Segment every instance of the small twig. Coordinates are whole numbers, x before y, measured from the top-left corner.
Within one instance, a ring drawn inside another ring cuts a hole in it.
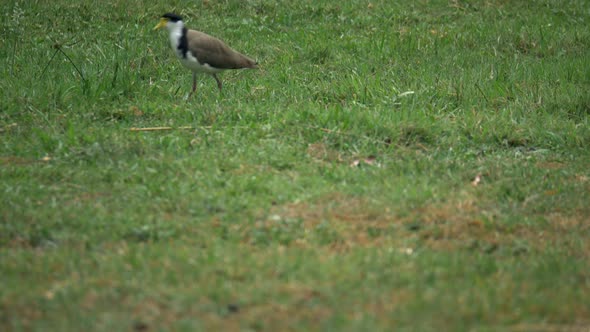
[[[84,82],[86,82],[86,80],[84,76],[81,71],[80,71],[76,65],[72,60],[61,48],[62,47],[58,47],[57,50],[63,54],[69,61],[74,67]]]
[[[194,127],[188,126],[182,126],[180,127],[142,127],[144,128],[134,127],[130,128],[130,131],[158,131],[173,130],[178,129],[183,130],[194,129]],[[202,127],[205,128],[211,128],[209,127]]]
[[[486,101],[488,104],[489,102],[489,100],[479,85],[479,84],[476,83],[475,85],[478,90],[482,95]]]
[[[0,132],[2,132],[10,130],[10,129],[18,126],[17,123],[14,123],[7,125],[2,128],[0,128]]]
[[[43,76],[45,73],[50,64],[53,60],[57,54],[59,52],[63,54],[66,58],[73,66],[80,76],[82,80],[86,83],[86,80],[83,74],[73,61],[62,49],[62,45],[54,41],[54,43],[53,48],[56,50],[49,61],[48,61],[46,65],[39,76],[39,78]],[[70,46],[76,45],[79,41],[75,41],[65,46],[69,47]]]
[[[50,60],[49,60],[44,68],[38,78],[41,78],[45,73],[45,72],[57,54],[58,52],[58,50],[56,50]]]
[[[14,70],[16,54],[17,43],[18,39],[16,38],[14,39],[13,52],[11,62],[11,69],[10,67],[11,76],[14,76]]]
[[[348,135],[345,133],[340,132],[342,131],[330,129],[321,127],[311,126],[305,126],[311,129],[315,129],[328,133],[333,133],[343,135]]]
[[[359,137],[359,136],[367,140],[372,141],[375,143],[388,144],[386,140],[383,140],[370,137],[366,135],[351,133],[343,132],[339,130],[335,130],[316,126],[309,125],[305,126],[300,126],[302,127],[310,129],[319,130],[326,133],[339,135],[342,136],[355,137]]]

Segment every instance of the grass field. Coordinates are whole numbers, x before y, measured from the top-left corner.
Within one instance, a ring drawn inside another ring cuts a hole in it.
[[[4,16],[0,29],[0,331],[589,331],[590,321],[590,8],[586,0],[359,1],[210,0],[196,1],[20,1],[10,0],[0,3]],[[220,93],[211,77],[200,76],[196,95],[187,101],[192,79],[170,50],[167,32],[152,30],[162,14],[171,10],[185,16],[186,25],[224,39],[230,46],[260,61],[260,70],[223,73],[224,91]],[[132,129],[170,126],[170,130],[132,131]]]

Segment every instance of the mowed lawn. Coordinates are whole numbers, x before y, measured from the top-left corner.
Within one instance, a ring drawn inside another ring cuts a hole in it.
[[[37,1],[1,1],[3,18],[0,28],[0,331],[586,331],[590,330],[590,9],[587,0],[391,1],[177,0]],[[151,30],[166,11],[182,14],[188,27],[212,34],[260,62],[260,69],[222,73],[224,88],[220,94],[212,77],[199,75],[197,93],[187,100],[193,78],[171,51],[167,30]]]

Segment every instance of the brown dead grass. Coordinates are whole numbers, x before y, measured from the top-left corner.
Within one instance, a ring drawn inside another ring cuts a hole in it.
[[[544,162],[538,162],[536,165],[536,167],[544,169],[552,170],[556,170],[561,169],[567,166],[565,163],[553,161],[546,161]]]
[[[339,162],[343,160],[340,154],[337,150],[329,148],[325,143],[321,142],[317,142],[312,144],[308,144],[307,153],[310,157],[319,162]]]
[[[586,332],[590,331],[590,322],[581,322],[577,324],[519,324],[511,326],[506,330],[514,332],[527,332],[531,331],[544,332]]]
[[[329,223],[331,229],[337,233],[340,240],[330,244],[329,249],[336,252],[341,252],[357,247],[379,247],[383,246],[403,248],[409,240],[431,249],[450,251],[468,248],[472,249],[475,243],[480,249],[492,251],[499,246],[513,247],[515,243],[527,243],[530,250],[544,251],[550,245],[564,242],[563,234],[588,230],[589,226],[584,211],[566,214],[557,212],[544,217],[548,222],[534,224],[508,224],[497,222],[499,212],[494,210],[489,202],[480,203],[472,191],[467,190],[444,202],[426,204],[410,212],[401,212],[393,207],[385,207],[372,203],[366,198],[353,197],[335,193],[327,195],[314,202],[298,202],[275,206],[260,217],[259,227],[272,227],[274,222],[270,216],[301,220],[305,229],[304,236],[293,242],[291,246],[309,246],[314,244],[309,237],[320,223]]]
[[[83,193],[77,194],[77,195],[70,199],[64,202],[64,206],[74,205],[81,204],[88,202],[94,201],[101,198],[110,197],[111,195],[110,193],[102,192],[85,192]]]
[[[301,321],[319,323],[332,315],[331,309],[323,305],[314,305],[314,301],[323,297],[320,292],[305,285],[287,283],[272,291],[280,297],[289,298],[287,303],[279,303],[275,301],[228,304],[227,308],[221,307],[212,300],[205,297],[197,299],[185,307],[171,306],[159,299],[149,298],[135,303],[132,310],[136,325],[146,330],[170,329],[178,321],[188,318],[198,319],[205,329],[209,331],[238,331],[246,328],[261,329],[271,331],[289,331]]]
[[[24,166],[38,163],[47,161],[48,160],[41,159],[37,159],[27,158],[15,156],[0,156],[0,165],[7,165]]]
[[[235,323],[232,325],[245,325],[250,327],[261,326],[266,330],[272,331],[287,330],[293,330],[297,324],[302,321],[319,323],[332,315],[332,309],[324,305],[315,305],[315,301],[320,301],[324,298],[321,292],[306,285],[292,282],[281,285],[276,289],[274,293],[281,297],[290,299],[285,303],[278,303],[274,302],[262,303],[252,303],[245,305],[235,314],[230,316],[224,323]],[[221,327],[226,328],[227,324]]]

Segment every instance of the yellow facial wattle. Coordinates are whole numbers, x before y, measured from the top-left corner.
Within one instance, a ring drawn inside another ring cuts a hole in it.
[[[165,18],[161,18],[160,22],[155,26],[153,30],[157,30],[163,27],[165,27],[168,21],[169,20]]]

